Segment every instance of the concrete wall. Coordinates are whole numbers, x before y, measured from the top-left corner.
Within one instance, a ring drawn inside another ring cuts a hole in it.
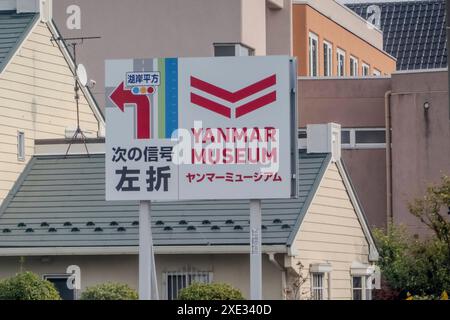
[[[298,102],[299,110],[299,127],[304,128],[308,124],[333,122],[340,123],[343,128],[374,127],[381,128],[385,127],[384,110],[384,93],[390,89],[390,78],[340,79],[305,79],[298,80],[299,98]],[[356,190],[369,221],[369,225],[384,226],[386,221],[386,170],[385,149],[352,149],[350,150],[343,150],[342,157],[348,169],[350,177],[355,186]]]
[[[279,10],[267,8],[266,0],[162,0],[155,1],[140,0],[59,0],[53,2],[53,14],[55,22],[64,37],[101,36],[101,39],[85,41],[79,48],[78,58],[87,68],[89,76],[97,81],[96,87],[92,90],[101,107],[104,107],[104,59],[201,56],[214,56],[214,43],[242,43],[255,49],[255,55],[265,55],[266,52],[287,54],[291,52],[290,0],[285,0],[285,6]],[[68,30],[67,20],[70,15],[66,13],[68,6],[74,4],[81,8],[81,30]],[[274,28],[267,35],[266,28]]]
[[[67,266],[74,264],[81,268],[81,280],[82,290],[93,285],[110,281],[128,283],[132,288],[138,289],[138,257],[134,255],[101,256],[62,256],[40,257],[27,257],[21,269],[20,257],[0,257],[0,279],[12,276],[21,270],[35,272],[40,275],[65,273]],[[163,279],[164,272],[174,272],[186,270],[213,272],[213,282],[225,282],[241,290],[247,299],[249,295],[249,255],[156,255],[156,262],[159,294],[161,299],[166,298],[166,285]],[[282,299],[281,278],[281,271],[268,261],[267,255],[263,255],[263,299]]]
[[[448,102],[448,83],[447,72],[441,71],[431,71],[433,72],[399,73],[393,75],[392,82],[391,114],[392,120],[392,162],[393,184],[393,207],[394,221],[406,224],[413,232],[421,234],[426,229],[419,221],[408,212],[407,203],[418,197],[423,196],[427,185],[439,182],[442,175],[450,175],[450,126]],[[425,112],[423,105],[427,101],[430,105],[429,111]]]
[[[303,298],[308,298],[309,294],[310,282],[309,265],[316,263],[330,263],[332,267],[331,278],[331,299],[352,299],[350,268],[353,262],[368,264],[369,246],[362,229],[339,172],[335,164],[331,163],[320,185],[314,200],[303,221],[293,246],[298,254],[294,259],[294,263],[300,261],[305,267],[303,274],[308,277],[308,281],[304,284]],[[326,290],[324,298],[328,300],[327,286],[324,280]]]
[[[0,203],[4,199],[34,152],[34,139],[65,138],[65,128],[76,129],[76,107],[73,88],[74,82],[72,73],[63,55],[56,44],[50,42],[52,36],[46,24],[39,22],[0,76]],[[80,119],[81,127],[87,134],[90,130],[95,136],[98,129],[98,123],[91,109],[82,93],[80,93]],[[17,153],[17,132],[22,130],[25,134],[25,161],[19,161]]]
[[[313,32],[318,36],[319,44],[319,63],[318,75],[324,75],[323,48],[323,41],[327,41],[331,43],[333,47],[332,64],[332,75],[336,77],[338,68],[337,58],[336,54],[338,48],[345,51],[346,55],[345,70],[345,75],[350,76],[350,55],[358,59],[358,75],[362,75],[362,64],[365,63],[369,65],[371,75],[375,67],[382,74],[390,74],[396,70],[396,60],[383,51],[380,47],[374,45],[355,34],[359,29],[355,26],[343,26],[331,18],[335,15],[333,14],[324,14],[325,1],[321,1],[320,11],[316,10],[312,5],[306,4],[294,4],[293,9],[293,24],[294,28],[293,39],[293,47],[294,55],[298,57],[299,61],[298,68],[298,74],[302,76],[306,76],[310,74],[309,61],[309,32]],[[347,19],[363,24],[363,28],[368,28],[361,20],[361,19],[333,1],[326,0],[326,3],[336,5],[337,8],[349,15]],[[375,31],[374,35],[379,34]]]

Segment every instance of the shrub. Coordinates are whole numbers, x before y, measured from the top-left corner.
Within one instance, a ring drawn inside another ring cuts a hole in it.
[[[13,277],[6,279],[0,281],[0,300],[61,300],[60,296],[54,285],[50,282],[42,279],[36,274],[29,272],[23,272]]]
[[[183,300],[244,300],[242,294],[239,290],[234,288],[227,284],[221,283],[204,284],[198,283],[194,283],[191,285],[179,291],[178,299]]]
[[[126,284],[117,283],[113,283],[109,282],[109,283],[100,284],[95,286],[89,287],[81,294],[81,300],[137,300],[138,296],[137,292]]]
[[[390,288],[398,292],[410,292],[411,296],[438,296],[445,290],[450,290],[450,267],[448,263],[448,253],[446,243],[434,237],[423,240],[415,239],[409,235],[405,228],[392,225],[387,233],[380,230],[375,230],[374,233],[380,253],[380,258],[378,262],[383,276],[388,283]]]

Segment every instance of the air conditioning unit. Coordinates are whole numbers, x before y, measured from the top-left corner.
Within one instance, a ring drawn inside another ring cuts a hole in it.
[[[307,125],[307,153],[331,153],[332,161],[338,161],[341,157],[341,125],[334,123],[330,123],[326,124],[317,124]]]

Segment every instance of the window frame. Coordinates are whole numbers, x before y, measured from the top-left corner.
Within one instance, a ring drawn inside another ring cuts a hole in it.
[[[314,300],[325,300],[325,287],[324,283],[325,279],[325,273],[323,272],[310,272],[310,276],[311,294],[311,299]],[[315,279],[315,277],[318,277],[317,280],[321,279],[320,284],[322,286],[316,286]],[[316,293],[319,293],[319,299],[317,299]]]
[[[386,143],[356,143],[356,131],[386,131],[385,128],[377,127],[375,128],[341,128],[341,148],[344,149],[386,149]],[[306,129],[302,128],[298,128],[297,132],[298,134],[298,145],[299,149],[303,149],[307,147],[307,142]],[[342,137],[342,132],[349,132],[349,143],[344,143]]]
[[[72,274],[62,273],[50,273],[46,274],[43,274],[42,277],[43,280],[46,280],[52,282],[48,279],[60,279],[65,278],[67,282],[67,280],[71,275]],[[70,289],[73,293],[73,299],[71,300],[78,300],[79,298],[79,290],[75,289],[71,289],[67,288],[70,292]]]
[[[346,54],[345,50],[339,48],[338,47],[336,51],[337,53],[337,76],[340,77],[345,77],[346,75]],[[342,62],[342,74],[341,71],[341,61],[340,57],[342,56],[343,57]]]
[[[357,274],[353,274],[355,275],[351,275],[351,294],[352,300],[362,300],[360,301],[368,300],[372,300],[372,288],[369,288],[368,284],[371,280],[372,282],[372,277],[369,275]],[[354,285],[354,278],[361,278],[361,287],[359,288],[355,288]],[[360,290],[361,292],[361,299],[355,299],[355,290]]]
[[[329,76],[329,77],[333,76],[333,47],[332,43],[324,40],[323,42],[323,46],[324,68],[324,76]],[[325,55],[327,52],[327,60],[325,59]]]
[[[370,65],[364,62],[362,64],[362,75],[363,77],[367,77],[370,76]],[[364,71],[366,67],[367,69],[367,74],[364,74]]]
[[[308,42],[309,46],[308,50],[309,58],[309,76],[313,77],[317,77],[319,74],[319,39],[318,35],[313,32],[309,32]],[[313,58],[312,60],[313,54],[313,50],[312,42],[315,41],[316,43],[316,52],[315,57],[316,59],[315,74],[313,74]]]
[[[358,67],[359,69],[359,59],[356,57],[352,55],[350,55],[350,61],[349,59],[350,65],[350,76],[353,77],[358,77],[359,73]],[[352,74],[352,70],[353,72],[355,74]]]
[[[163,279],[164,295],[166,300],[169,300],[169,289],[172,293],[172,297],[174,292],[174,291],[169,288],[169,277],[172,276],[179,276],[186,277],[186,287],[188,286],[195,282],[191,278],[191,282],[189,284],[187,277],[190,276],[207,276],[207,282],[200,282],[203,283],[212,283],[213,279],[213,272],[209,271],[196,271],[193,270],[189,271],[167,271],[163,273]],[[177,300],[179,291],[185,287],[181,287],[176,293],[177,297],[170,299],[173,300]],[[173,286],[173,281],[172,284]]]
[[[17,133],[17,160],[22,162],[25,161],[26,156],[25,151],[25,134],[24,130],[18,130]]]
[[[375,76],[377,77],[381,76],[381,71],[376,68],[374,68],[372,73],[374,77]]]

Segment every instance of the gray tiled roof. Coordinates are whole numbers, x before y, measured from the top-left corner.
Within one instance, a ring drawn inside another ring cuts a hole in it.
[[[110,246],[138,246],[138,202],[105,202],[104,155],[91,155],[91,157],[81,156],[36,156],[32,159],[3,204],[0,210],[0,247],[65,247]],[[152,202],[152,229],[155,245],[163,246],[172,245],[248,245],[249,219],[249,201],[239,201],[224,200],[220,201]],[[298,227],[329,161],[330,157],[326,154],[307,154],[300,151],[299,162],[300,173],[299,180],[299,199],[264,200],[262,204],[263,212],[263,245],[288,244],[288,238]]]
[[[381,28],[384,38],[384,50],[393,56],[397,58],[397,70],[431,69],[447,67],[447,62],[445,4],[445,0],[428,0],[426,1],[409,1],[373,3],[359,3],[345,4],[351,9],[366,20],[372,14],[368,12],[368,7],[375,4],[381,8]]]
[[[39,15],[35,13],[22,13],[18,14],[14,11],[0,11],[0,72],[8,61],[16,49],[17,47],[28,33],[35,20]]]

